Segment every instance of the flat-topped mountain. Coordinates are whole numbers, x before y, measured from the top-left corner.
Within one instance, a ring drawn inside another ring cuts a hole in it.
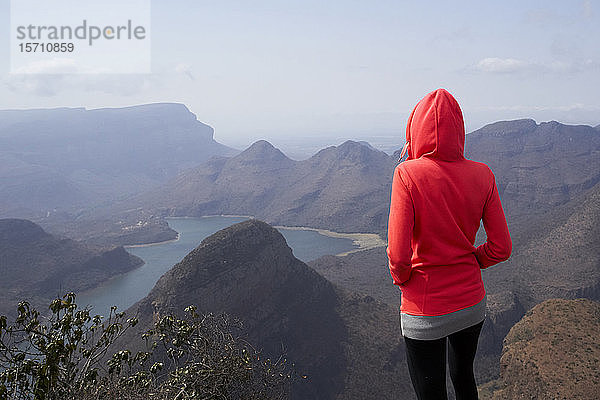
[[[39,226],[27,220],[19,219],[0,219],[0,269],[2,276],[0,283],[0,314],[14,313],[17,302],[28,299],[36,306],[46,305],[56,296],[68,291],[80,291],[96,286],[114,275],[128,271],[140,265],[143,261],[125,251],[123,247],[115,247],[111,249],[91,247],[69,239],[57,237],[47,233]]]
[[[0,110],[0,216],[43,216],[56,211],[71,211],[73,207],[87,206],[145,190],[164,182],[183,170],[200,164],[214,155],[232,155],[238,152],[215,141],[213,128],[200,122],[183,104],[157,103],[129,107],[96,109],[72,108],[17,110]]]
[[[498,388],[493,396],[493,400],[514,399],[569,399],[596,400],[600,391],[600,339],[598,335],[600,328],[600,303],[584,299],[572,300],[550,299],[534,307],[510,331],[505,340],[501,361],[501,378],[496,384]]]
[[[284,238],[278,231],[262,221],[252,219],[231,226],[208,237],[161,278],[148,296],[132,307],[128,313],[137,313],[140,317],[139,330],[147,329],[156,317],[167,312],[179,312],[192,303],[202,312],[225,312],[242,320],[249,341],[263,351],[266,357],[285,353],[286,358],[295,364],[297,372],[308,377],[295,383],[292,399],[376,398],[393,399],[399,391],[408,391],[410,383],[395,327],[397,312],[371,298],[340,291],[312,269],[294,257]]]

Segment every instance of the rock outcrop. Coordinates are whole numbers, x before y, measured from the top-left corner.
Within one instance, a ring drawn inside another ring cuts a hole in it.
[[[497,268],[493,267],[483,272],[486,285],[498,291],[512,291],[526,310],[547,299],[556,297],[565,298],[585,297],[600,301],[600,185],[596,185],[585,194],[533,220],[531,226],[515,231],[513,237],[514,246],[511,258]]]
[[[493,400],[516,399],[565,399],[596,400],[600,394],[600,339],[598,335],[600,328],[600,303],[584,299],[570,300],[550,299],[534,307],[510,331],[505,340],[501,361],[501,378],[498,383],[499,388],[493,395]]]

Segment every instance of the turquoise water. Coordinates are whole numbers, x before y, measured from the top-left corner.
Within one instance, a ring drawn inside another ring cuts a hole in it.
[[[169,226],[180,234],[179,240],[145,247],[130,247],[127,251],[143,259],[146,263],[138,268],[125,274],[117,276],[101,286],[78,295],[77,302],[80,306],[92,305],[94,314],[107,315],[111,306],[116,305],[119,310],[124,310],[137,302],[148,294],[160,277],[192,250],[197,247],[204,238],[224,228],[247,219],[246,217],[231,217],[216,216],[197,218],[167,218]],[[281,228],[280,231],[293,251],[294,255],[301,260],[306,262],[327,254],[336,254],[350,250],[357,247],[351,239],[327,237],[313,230],[294,230]]]

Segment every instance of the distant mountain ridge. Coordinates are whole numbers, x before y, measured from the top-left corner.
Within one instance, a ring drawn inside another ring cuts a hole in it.
[[[531,226],[517,230],[512,233],[514,243],[513,254],[509,260],[498,267],[484,271],[485,282],[497,290],[505,290],[516,294],[521,304],[528,309],[544,300],[555,297],[572,299],[582,297],[600,300],[600,184],[596,184],[591,190],[543,215],[530,220]]]
[[[66,291],[81,291],[96,286],[114,275],[128,271],[142,264],[142,260],[130,254],[122,247],[107,248],[91,247],[69,239],[54,236],[46,232],[39,226],[30,221],[21,219],[0,219],[0,269],[2,276],[0,283],[0,313],[4,315],[15,313],[17,302],[28,299],[35,307],[47,306],[50,300]]]

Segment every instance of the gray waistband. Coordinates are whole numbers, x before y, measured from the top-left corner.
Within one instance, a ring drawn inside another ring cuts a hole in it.
[[[424,340],[432,340],[444,337],[478,323],[485,319],[486,315],[486,296],[478,303],[470,307],[447,314],[438,316],[418,316],[401,313],[401,326],[402,334],[408,338]]]

